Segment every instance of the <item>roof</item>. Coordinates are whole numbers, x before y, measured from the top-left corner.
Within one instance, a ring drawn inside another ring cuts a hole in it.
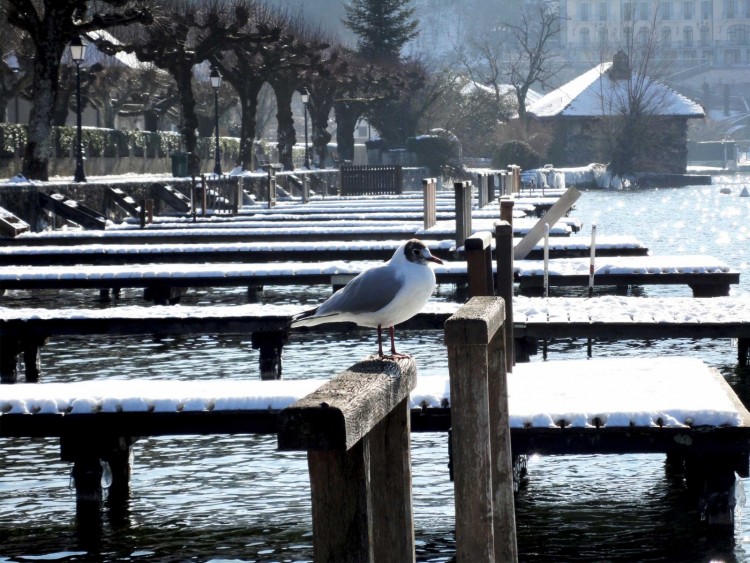
[[[633,72],[630,79],[612,79],[609,71],[614,63],[606,62],[600,64],[529,105],[526,109],[528,113],[538,118],[612,116],[622,114],[622,108],[627,107],[628,86],[642,94],[648,105],[647,112],[652,115],[683,117],[689,118],[706,116],[700,105],[665,85],[646,76]]]

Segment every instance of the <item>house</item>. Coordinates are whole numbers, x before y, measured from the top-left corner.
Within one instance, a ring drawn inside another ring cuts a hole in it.
[[[550,155],[558,166],[580,166],[592,163],[605,163],[610,165],[616,173],[649,172],[684,174],[687,166],[687,132],[689,119],[706,117],[700,105],[661,83],[631,69],[628,56],[620,50],[611,61],[600,64],[529,105],[527,112],[529,116],[554,128],[555,143]]]

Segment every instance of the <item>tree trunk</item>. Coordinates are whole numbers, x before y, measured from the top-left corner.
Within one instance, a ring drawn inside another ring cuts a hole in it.
[[[336,135],[339,159],[352,161],[354,158],[354,133],[357,123],[362,111],[358,104],[346,102],[338,102],[334,104],[337,128]]]
[[[256,118],[258,103],[258,96],[264,82],[258,83],[254,81],[245,84],[243,88],[237,89],[240,100],[241,108],[241,121],[239,151],[236,164],[246,170],[254,170],[256,166],[254,150],[254,142],[256,134]]]
[[[62,40],[55,42],[48,40],[41,44],[37,43],[34,65],[33,92],[33,102],[30,112],[28,130],[28,139],[25,149],[22,167],[22,172],[25,178],[44,181],[48,181],[48,166],[52,151],[51,141],[52,121],[57,98],[60,61],[64,47]]]
[[[188,174],[196,176],[200,174],[200,158],[197,152],[197,136],[198,120],[195,111],[195,100],[192,88],[192,64],[188,63],[183,65],[174,65],[170,70],[178,86],[179,95],[182,118],[180,125],[180,130],[185,145],[185,149],[188,154]]]
[[[292,97],[295,90],[288,82],[272,84],[277,100],[277,137],[279,158],[279,162],[283,165],[285,170],[294,170],[292,154],[293,147],[296,141],[296,134],[294,126],[293,114],[291,106]]]
[[[148,109],[143,112],[144,122],[144,130],[151,132],[157,132],[159,129],[159,113],[152,109]],[[114,124],[114,118],[113,121]]]
[[[327,130],[331,104],[324,104],[323,108],[315,104],[309,104],[309,112],[311,120],[312,130],[312,143],[313,161],[320,167],[324,167],[328,154],[328,144],[332,137],[331,133]]]

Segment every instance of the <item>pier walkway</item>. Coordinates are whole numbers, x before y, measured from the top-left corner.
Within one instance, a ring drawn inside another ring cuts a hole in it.
[[[19,354],[23,354],[26,381],[37,381],[41,372],[40,349],[48,338],[88,335],[134,335],[235,334],[250,335],[253,346],[259,350],[261,375],[273,379],[281,376],[278,359],[289,336],[289,324],[292,316],[301,310],[298,306],[248,304],[231,306],[131,306],[90,309],[0,308],[0,375],[4,381],[15,381]],[[737,339],[738,365],[750,366],[750,299],[726,297],[707,299],[677,298],[643,298],[612,296],[588,298],[533,298],[518,296],[513,300],[515,349],[517,361],[528,361],[530,353],[535,352],[539,340],[586,338],[606,340],[640,340],[684,338]],[[424,330],[442,330],[445,321],[461,307],[458,303],[430,302],[419,314],[401,325],[401,329]],[[351,325],[331,324],[303,329],[309,331],[350,330]]]

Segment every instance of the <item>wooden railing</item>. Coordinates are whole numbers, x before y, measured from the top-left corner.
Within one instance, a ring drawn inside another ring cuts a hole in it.
[[[340,193],[345,196],[358,195],[397,195],[403,193],[403,180],[402,167],[398,165],[359,165],[343,164],[340,169]]]

